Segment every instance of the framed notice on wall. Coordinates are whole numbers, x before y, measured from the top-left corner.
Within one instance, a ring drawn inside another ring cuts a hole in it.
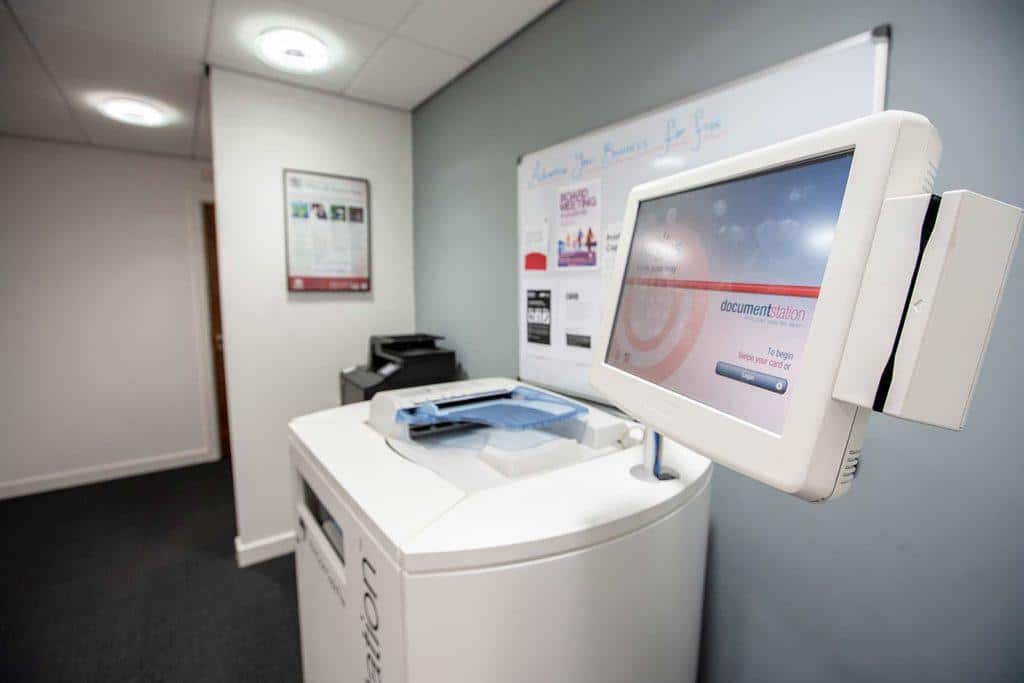
[[[288,289],[292,291],[369,291],[371,287],[370,272],[370,182],[365,179],[286,169],[284,175],[287,276]]]

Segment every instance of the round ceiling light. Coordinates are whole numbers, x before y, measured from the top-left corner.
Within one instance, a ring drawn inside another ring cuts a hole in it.
[[[262,59],[275,68],[297,73],[311,73],[321,71],[327,68],[330,60],[327,47],[323,41],[303,31],[286,28],[276,28],[261,32],[256,41],[257,50]]]
[[[167,122],[167,118],[163,112],[152,104],[137,99],[117,97],[105,100],[98,106],[103,114],[110,118],[126,124],[147,127],[153,127],[164,126]]]

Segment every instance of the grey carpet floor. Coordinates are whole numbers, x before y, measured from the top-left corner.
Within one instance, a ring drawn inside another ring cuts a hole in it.
[[[233,544],[235,527],[230,464],[224,461],[0,502],[0,536],[4,544],[0,568],[0,681],[298,681],[301,669],[293,558],[289,555],[244,570],[236,567]]]

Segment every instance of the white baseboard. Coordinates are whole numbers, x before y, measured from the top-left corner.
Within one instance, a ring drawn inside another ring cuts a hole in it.
[[[220,456],[206,448],[202,448],[148,457],[22,478],[0,483],[0,500],[31,494],[170,469],[188,465],[216,461]]]
[[[294,552],[295,536],[293,530],[248,542],[243,542],[240,537],[235,537],[236,557],[238,566],[242,568],[280,556]]]

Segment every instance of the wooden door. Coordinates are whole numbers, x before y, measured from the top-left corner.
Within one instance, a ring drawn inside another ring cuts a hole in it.
[[[214,203],[203,203],[203,224],[206,260],[212,354],[214,369],[218,430],[222,456],[227,458],[231,456],[224,357],[220,297],[216,226]]]

